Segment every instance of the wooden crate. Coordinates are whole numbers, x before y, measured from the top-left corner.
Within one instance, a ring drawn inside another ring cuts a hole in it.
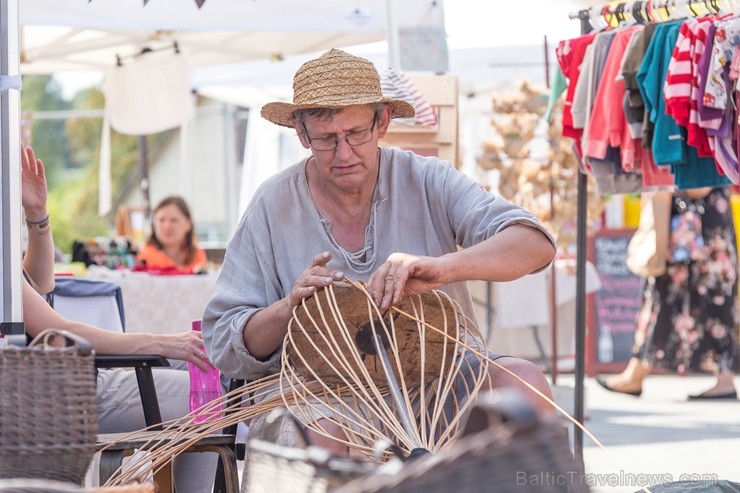
[[[444,75],[407,75],[438,113],[438,122],[436,126],[407,125],[396,123],[392,123],[385,137],[380,141],[380,145],[386,147],[396,147],[413,151],[424,156],[433,155],[452,163],[456,168],[460,168],[460,160],[458,154],[458,85],[456,76]]]

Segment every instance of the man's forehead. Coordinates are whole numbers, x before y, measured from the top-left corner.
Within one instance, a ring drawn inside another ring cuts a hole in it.
[[[320,127],[329,125],[333,126],[336,125],[344,127],[361,126],[367,124],[369,119],[373,118],[373,112],[371,107],[367,106],[352,106],[340,110],[339,112],[323,116],[314,116],[306,115],[304,122],[307,126],[314,127]]]

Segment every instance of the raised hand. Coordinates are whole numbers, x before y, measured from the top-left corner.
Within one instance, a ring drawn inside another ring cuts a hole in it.
[[[21,146],[22,205],[26,215],[26,219],[30,221],[41,221],[47,214],[47,184],[44,165],[41,160],[36,158],[32,147]]]

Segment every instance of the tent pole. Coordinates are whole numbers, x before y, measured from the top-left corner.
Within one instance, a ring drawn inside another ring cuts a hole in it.
[[[140,170],[140,180],[139,184],[143,199],[143,205],[145,217],[150,218],[151,208],[150,193],[148,167],[149,169],[148,160],[148,155],[147,144],[145,135],[141,135],[138,139],[139,158]]]
[[[386,0],[386,37],[388,45],[389,57],[388,57],[390,69],[391,68],[397,71],[401,69],[400,62],[400,54],[399,31],[398,19],[396,5],[396,0]]]
[[[574,417],[579,423],[584,424],[584,386],[585,364],[586,314],[586,282],[587,230],[588,188],[587,176],[582,170],[579,162],[577,197],[576,283],[576,328],[574,410]],[[583,448],[583,433],[580,428],[574,427],[574,454],[576,462],[584,469]],[[588,21],[589,10],[581,10],[578,14],[581,24],[581,34],[586,34],[592,29]]]
[[[0,307],[0,331],[4,334],[23,334],[21,252],[21,188],[20,165],[20,95],[18,90],[5,88],[0,95],[0,178],[2,182],[0,193],[0,213],[2,220],[0,227],[0,242],[1,256],[0,271],[2,275],[2,303]],[[11,86],[9,77],[19,76],[19,27],[18,0],[0,0],[0,60],[0,76]]]

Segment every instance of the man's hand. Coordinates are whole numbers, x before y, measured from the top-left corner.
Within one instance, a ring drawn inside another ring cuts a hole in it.
[[[297,280],[287,298],[288,304],[288,308],[292,311],[293,308],[301,303],[303,299],[310,296],[319,289],[333,283],[344,279],[344,272],[325,267],[332,258],[330,252],[323,252],[314,258],[311,265]]]
[[[393,253],[379,269],[372,274],[368,282],[368,290],[377,305],[383,310],[394,304],[400,303],[405,294],[416,295],[431,291],[445,284],[445,263],[442,257],[438,258],[412,255],[403,253]]]

